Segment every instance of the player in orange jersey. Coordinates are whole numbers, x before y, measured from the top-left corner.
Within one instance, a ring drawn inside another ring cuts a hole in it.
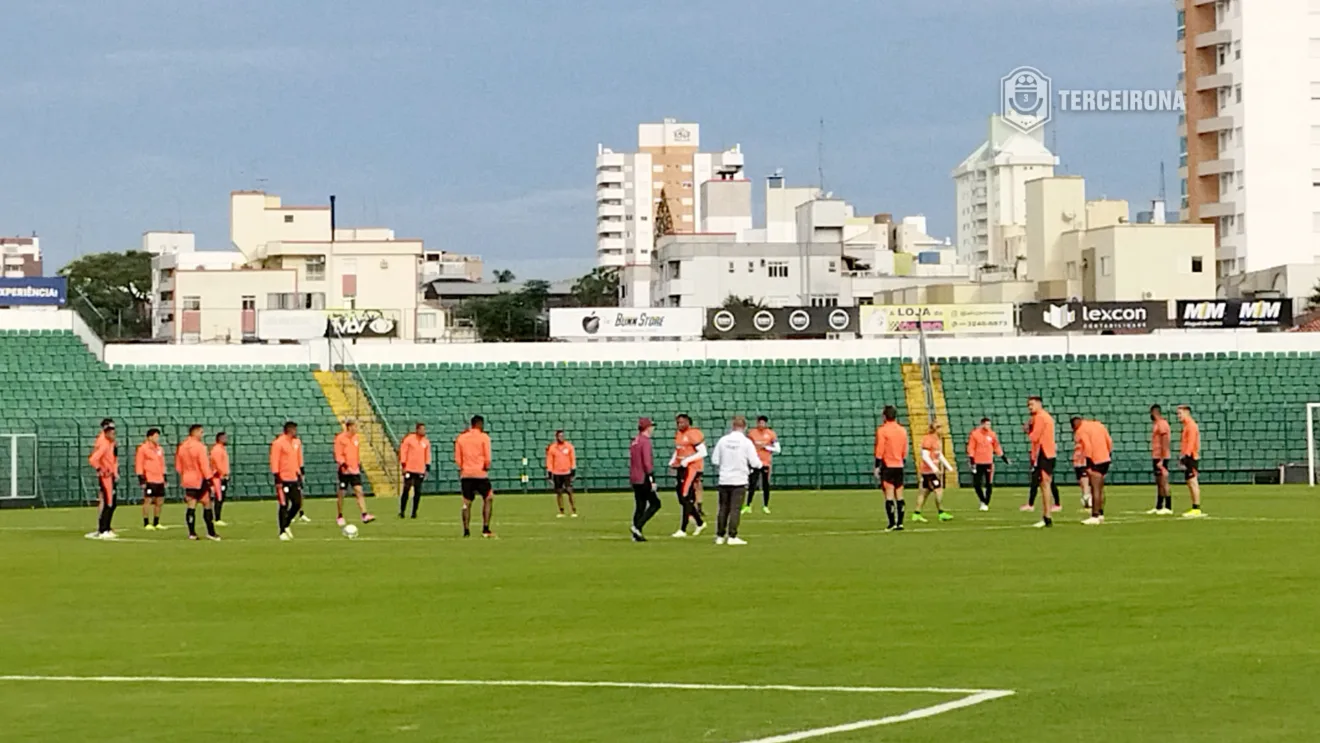
[[[1113,442],[1107,428],[1097,420],[1088,420],[1075,416],[1070,420],[1075,440],[1083,455],[1091,493],[1090,517],[1081,523],[1088,525],[1100,525],[1104,523],[1105,481],[1112,460]]]
[[[1086,457],[1081,440],[1074,435],[1074,443],[1072,461],[1075,477],[1081,492],[1081,506],[1083,510],[1089,512],[1092,507],[1092,491],[1086,463]]]
[[[692,536],[698,536],[704,531],[705,523],[701,505],[703,486],[702,478],[707,450],[703,433],[692,425],[691,416],[679,413],[676,418],[675,450],[668,465],[676,471],[676,493],[682,510],[680,528],[671,536],[679,538],[687,536],[687,527],[690,520],[696,525]]]
[[[555,492],[559,518],[565,517],[563,497],[567,494],[572,517],[577,519],[573,488],[576,466],[576,453],[574,445],[566,440],[564,430],[556,430],[555,440],[546,447],[545,458],[546,472]]]
[[[113,516],[116,505],[115,493],[118,476],[117,433],[114,421],[105,418],[88,460],[95,473],[97,485],[98,503],[98,526],[96,531],[85,534],[87,539],[117,540],[118,536],[112,529]]]
[[[423,482],[430,470],[432,462],[432,450],[431,443],[427,437],[425,424],[417,422],[413,432],[405,436],[400,445],[399,456],[403,482],[400,500],[399,518],[404,519],[410,490],[412,491],[412,501],[411,518],[416,519],[421,498]]]
[[[1026,404],[1031,418],[1028,427],[1028,434],[1031,450],[1031,458],[1034,464],[1033,475],[1043,493],[1050,493],[1053,485],[1057,456],[1055,436],[1055,422],[1052,416],[1045,410],[1042,399],[1038,396],[1030,396]],[[1034,525],[1039,528],[1047,528],[1052,526],[1052,517],[1051,498],[1044,494],[1041,498],[1042,506],[1042,520]]]
[[[1180,436],[1180,462],[1183,466],[1192,507],[1182,515],[1187,518],[1197,518],[1203,516],[1201,508],[1201,494],[1199,484],[1199,471],[1201,455],[1201,439],[1199,425],[1194,419],[1189,405],[1178,406],[1177,412],[1182,428]]]
[[[1147,515],[1173,515],[1172,500],[1169,479],[1169,467],[1171,456],[1171,428],[1168,420],[1163,417],[1161,405],[1151,405],[1150,414],[1152,422],[1152,437],[1151,441],[1152,467],[1157,489],[1157,501],[1155,507],[1147,511]]]
[[[186,519],[190,540],[199,540],[196,530],[196,509],[199,503],[203,506],[203,515],[208,539],[219,542],[220,538],[216,533],[213,513],[211,509],[211,493],[213,473],[209,461],[209,455],[203,440],[203,427],[199,424],[194,424],[189,427],[188,437],[176,448],[175,469],[179,476],[187,508]]]
[[[166,466],[163,448],[159,445],[160,429],[152,427],[146,432],[146,436],[135,452],[135,472],[143,495],[142,508],[144,530],[156,530],[161,528],[159,522],[166,491]]]
[[[360,439],[358,434],[356,421],[352,418],[346,418],[343,424],[343,429],[335,438],[333,445],[334,456],[337,466],[337,525],[341,527],[347,525],[343,513],[343,503],[346,492],[352,490],[359,509],[361,521],[365,524],[374,521],[375,517],[368,512],[363,491],[360,452]]]
[[[884,423],[876,429],[874,446],[875,460],[875,476],[883,491],[888,522],[887,531],[902,531],[905,507],[903,496],[905,474],[904,466],[909,444],[908,432],[897,422],[897,409],[893,406],[886,406],[883,410]]]
[[[742,513],[750,513],[758,485],[762,488],[763,505],[762,510],[766,515],[770,513],[769,504],[771,492],[771,473],[773,458],[781,449],[776,432],[769,425],[767,416],[762,415],[757,418],[756,427],[746,433],[755,446],[761,463],[761,468],[751,471],[746,501],[742,508]]]
[[[274,481],[279,509],[279,540],[288,541],[293,539],[291,526],[297,514],[302,511],[304,469],[305,465],[301,441],[298,435],[298,427],[295,422],[289,421],[284,424],[282,433],[274,439],[270,448],[270,468]]]
[[[222,517],[222,509],[227,492],[231,469],[229,455],[227,447],[227,433],[222,431],[215,434],[214,443],[210,450],[210,462],[213,473],[212,485],[213,511],[216,526],[221,527],[227,526]]]
[[[973,484],[979,503],[979,511],[988,511],[993,494],[994,459],[997,455],[1006,464],[1012,464],[1005,454],[998,436],[994,430],[988,417],[983,417],[977,427],[973,429],[969,435],[966,450],[973,469]]]
[[[464,537],[470,536],[470,513],[472,502],[479,496],[483,501],[483,521],[482,536],[489,539],[495,536],[491,529],[494,494],[488,471],[492,465],[491,440],[484,430],[484,417],[476,414],[470,421],[470,427],[456,438],[454,448],[454,461],[459,471],[462,499],[462,518]]]
[[[938,423],[931,423],[926,434],[921,441],[921,459],[918,466],[921,477],[921,488],[913,515],[913,522],[926,523],[927,519],[921,514],[927,497],[933,495],[937,506],[939,521],[951,521],[953,516],[944,510],[942,500],[944,489],[943,472],[954,472],[954,467],[944,458],[942,441],[939,433],[940,429]]]

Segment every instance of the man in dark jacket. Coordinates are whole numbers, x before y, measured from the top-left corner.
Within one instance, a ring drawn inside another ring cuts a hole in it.
[[[638,423],[638,435],[632,440],[629,450],[629,465],[630,479],[635,499],[635,509],[631,531],[634,542],[646,542],[642,530],[647,522],[661,509],[661,502],[656,492],[654,473],[652,438],[654,424],[650,418],[641,418]]]

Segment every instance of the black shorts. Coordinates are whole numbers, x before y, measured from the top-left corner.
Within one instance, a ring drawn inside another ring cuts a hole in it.
[[[905,474],[904,467],[899,467],[882,467],[880,477],[882,484],[887,484],[898,489],[904,486]]]
[[[485,499],[491,495],[492,487],[489,478],[461,478],[461,490],[462,498],[467,501],[471,501],[478,497]]]
[[[1074,466],[1074,470],[1076,478],[1080,480],[1086,477],[1088,470],[1087,466]]]
[[[1047,474],[1053,476],[1057,460],[1054,456],[1048,458],[1043,456],[1038,458],[1034,470],[1038,473]]]
[[[301,498],[302,492],[302,486],[300,481],[296,480],[292,481],[280,481],[277,486],[287,502],[290,498]]]
[[[1189,478],[1199,475],[1199,459],[1189,456],[1184,456],[1180,458],[1180,463],[1184,470],[1185,475]]]
[[[992,474],[993,464],[974,464],[974,470],[975,474],[984,477],[988,477]]]
[[[1087,468],[1088,470],[1099,474],[1103,476],[1108,474],[1111,462],[1105,462],[1097,464],[1088,459],[1087,462]]]
[[[146,483],[144,486],[144,498],[164,498],[166,487],[164,483]]]
[[[552,474],[551,479],[555,490],[564,490],[572,487],[573,479],[573,474]]]
[[[1159,475],[1168,471],[1170,462],[1168,459],[1152,459],[1152,468],[1153,474]]]
[[[191,500],[199,500],[210,495],[210,488],[206,487],[201,488],[185,488],[185,498]]]
[[[923,489],[928,490],[934,490],[942,487],[942,483],[939,474],[921,474],[921,484]]]
[[[340,473],[338,476],[338,486],[340,490],[348,490],[362,485],[362,477],[360,473]]]

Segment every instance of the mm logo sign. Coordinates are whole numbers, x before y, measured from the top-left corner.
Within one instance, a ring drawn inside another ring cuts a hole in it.
[[[1229,300],[1179,301],[1177,308],[1177,327],[1212,329],[1255,328],[1287,328],[1293,325],[1293,314],[1292,299],[1253,300]]]

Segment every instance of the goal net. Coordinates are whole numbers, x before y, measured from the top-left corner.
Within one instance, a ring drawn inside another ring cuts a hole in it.
[[[29,433],[0,433],[0,500],[36,499],[38,495],[37,487],[38,479],[37,435]]]

